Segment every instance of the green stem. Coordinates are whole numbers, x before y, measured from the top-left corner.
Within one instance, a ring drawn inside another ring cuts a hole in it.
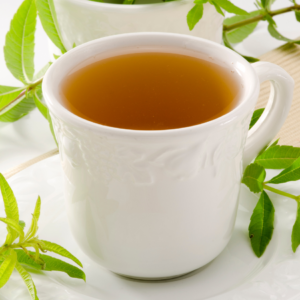
[[[19,99],[21,98],[27,93],[32,90],[41,83],[42,83],[43,79],[43,77],[41,78],[37,81],[31,84],[24,88],[24,90],[14,99],[9,103],[0,109],[0,113],[8,107]]]
[[[263,188],[277,194],[293,199],[297,201],[298,202],[300,202],[299,196],[291,195],[293,194],[287,193],[282,191],[269,186],[264,183],[263,186],[265,187]]]
[[[280,9],[274,11],[264,12],[261,14],[257,16],[229,25],[224,25],[223,28],[224,31],[230,31],[237,28],[253,23],[263,20],[268,13],[271,17],[289,12],[297,10],[300,10],[300,5],[297,5],[296,3],[296,5]]]

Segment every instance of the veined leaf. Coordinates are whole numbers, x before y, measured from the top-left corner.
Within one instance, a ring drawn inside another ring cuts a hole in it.
[[[33,98],[30,93],[28,96],[24,95],[18,99],[10,105],[0,111],[0,121],[3,122],[14,122],[20,119],[25,116],[36,107]]]
[[[47,119],[48,113],[48,109],[46,105],[46,104],[43,103],[42,97],[42,91],[40,86],[34,90],[34,91],[33,95],[35,104],[43,116]]]
[[[187,20],[188,26],[190,31],[193,30],[193,29],[198,22],[199,22],[203,15],[203,3],[198,3],[200,4],[196,4],[188,13],[187,16]]]
[[[236,6],[231,2],[228,0],[214,0],[217,4],[225,10],[230,13],[233,13],[239,15],[246,15],[249,13],[244,10]]]
[[[249,126],[249,130],[254,126],[259,119],[263,113],[264,112],[264,108],[260,109],[255,110],[252,116],[251,121]]]
[[[35,74],[33,80],[36,81],[42,78],[45,74],[49,68],[51,66],[52,62],[48,62],[46,65]]]
[[[265,191],[263,191],[255,208],[251,217],[251,221],[249,227],[249,236],[251,240],[251,245],[253,250],[257,257],[261,257],[270,241],[272,237],[274,226],[273,227],[275,209],[270,199]]]
[[[8,255],[3,262],[0,267],[0,288],[1,288],[6,284],[10,277],[15,267],[17,260],[17,256],[14,250],[12,250],[11,249],[9,257]]]
[[[19,224],[22,229],[24,230],[24,229],[26,225],[24,221],[20,220],[19,219]]]
[[[296,252],[297,249],[300,244],[300,204],[298,201],[297,206],[297,213],[295,222],[293,227],[291,239],[292,241],[292,246],[293,252]]]
[[[13,192],[8,183],[2,174],[0,172],[0,187],[3,199],[5,209],[6,217],[13,220],[18,223],[19,221],[19,214],[18,205],[15,197]],[[5,244],[11,244],[18,236],[17,231],[16,233],[13,229],[12,231],[8,225],[7,228],[8,234],[6,239]]]
[[[53,0],[36,0],[37,9],[39,14],[39,17],[41,21],[43,27],[48,36],[55,45],[60,49],[62,53],[63,53],[67,52],[63,44],[60,31],[58,24],[56,13],[54,5]]]
[[[227,32],[227,37],[229,42],[232,43],[239,43],[241,42],[251,34],[255,29],[258,24],[258,22],[248,24],[232,30]],[[228,26],[241,21],[247,20],[256,16],[260,14],[262,12],[259,10],[251,12],[247,15],[238,15],[228,18],[225,19],[223,25]]]
[[[34,212],[32,216],[32,221],[27,233],[26,232],[25,238],[26,240],[31,238],[35,236],[38,230],[38,221],[40,216],[40,212],[41,202],[40,196],[38,196],[38,197],[35,208]]]
[[[25,88],[20,87],[16,87],[4,86],[0,85],[0,109],[7,105],[19,95]]]
[[[63,261],[44,254],[40,254],[40,258],[45,262],[45,267],[44,271],[58,271],[63,272],[69,275],[70,277],[75,278],[86,280],[85,274],[83,271],[76,267]],[[15,250],[17,254],[19,263],[29,266],[38,270],[41,270],[42,268],[39,264],[35,262],[32,258],[25,254],[24,251],[20,250]],[[36,256],[34,252],[29,251],[29,252],[32,257]]]
[[[234,51],[240,55],[248,61],[248,62],[253,63],[259,61],[259,59],[247,56],[245,56],[236,51],[231,45],[228,39],[227,34],[226,32],[223,32],[223,41],[225,46]]]
[[[275,27],[275,24],[270,21],[269,20],[268,18],[269,25],[268,26],[268,30],[271,36],[278,40],[284,41],[287,42],[293,43],[294,41],[283,36],[279,33]],[[273,20],[272,17],[271,19]]]
[[[15,267],[17,271],[18,271],[24,282],[27,287],[28,290],[32,300],[39,300],[39,297],[38,299],[36,288],[32,279],[31,275],[17,262]]]
[[[295,147],[291,146],[285,146],[273,145],[266,150],[260,155],[255,159],[255,163],[256,163],[262,166],[267,169],[283,169],[287,168],[292,165],[295,160],[300,157],[300,148]]]
[[[24,0],[21,5],[11,21],[10,29],[6,36],[6,39],[4,49],[4,54],[7,67],[13,75],[16,78],[24,83],[28,83],[32,81],[33,76],[34,72],[34,40],[36,25],[36,11],[35,0]]]
[[[214,0],[210,0],[210,2],[209,0],[210,4],[214,5],[215,8],[217,12],[223,16],[225,16],[224,13],[221,8]]]
[[[19,224],[20,223],[15,221],[15,220],[8,218],[1,218],[0,216],[0,221],[6,224],[11,229],[17,233],[20,238],[20,242],[23,241],[24,237],[24,232],[22,228]]]
[[[287,182],[292,181],[296,181],[300,179],[300,157],[299,157],[287,168],[282,171],[281,173],[274,177],[266,183],[278,184]]]
[[[43,245],[41,245],[44,250],[50,251],[72,260],[81,267],[82,267],[82,263],[74,256],[71,253],[61,246],[51,242],[43,240],[41,240],[42,244]]]
[[[242,179],[242,183],[243,183],[249,188],[251,192],[258,193],[262,191],[263,191],[263,183],[265,179],[266,175],[265,168],[255,163],[251,163],[253,164],[248,165],[245,171]]]

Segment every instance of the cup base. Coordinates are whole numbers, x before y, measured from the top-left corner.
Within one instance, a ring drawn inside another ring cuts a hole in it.
[[[164,277],[139,277],[127,275],[119,273],[113,272],[116,274],[120,276],[125,277],[130,279],[146,281],[159,281],[172,279],[181,277],[186,275],[195,271],[196,270],[193,270],[188,272],[176,275]]]

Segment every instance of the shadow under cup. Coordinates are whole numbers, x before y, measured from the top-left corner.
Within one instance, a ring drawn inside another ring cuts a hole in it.
[[[70,227],[77,242],[86,255],[104,267],[114,272],[131,277],[147,279],[155,279],[175,277],[192,271],[208,263],[222,251],[230,239],[235,222],[242,171],[241,162],[250,120],[259,91],[258,79],[252,67],[241,57],[223,46],[198,38],[175,34],[153,33],[137,33],[109,37],[96,40],[75,48],[64,55],[51,66],[44,79],[43,86],[44,96],[50,111],[56,136],[58,141],[64,178],[64,190]],[[62,104],[60,97],[60,84],[69,73],[92,60],[97,61],[100,56],[125,48],[154,46],[180,49],[197,53],[202,57],[210,57],[234,71],[240,85],[239,100],[235,108],[228,113],[211,121],[199,125],[169,130],[131,130],[104,126],[79,117],[67,110]]]

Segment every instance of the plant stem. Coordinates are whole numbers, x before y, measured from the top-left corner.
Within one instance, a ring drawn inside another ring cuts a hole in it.
[[[24,88],[24,90],[14,99],[9,103],[0,109],[0,113],[8,107],[19,99],[23,97],[26,93],[32,90],[41,83],[42,83],[43,79],[43,77],[41,78],[37,81],[31,84]]]
[[[296,5],[292,6],[280,9],[274,11],[264,12],[261,14],[257,16],[229,25],[224,25],[223,28],[224,31],[230,31],[237,28],[253,23],[263,20],[266,15],[269,14],[271,17],[289,12],[297,10],[300,10],[300,5]]]
[[[269,186],[264,183],[264,185],[263,183],[264,189],[268,190],[274,193],[276,193],[283,196],[296,200],[298,202],[300,201],[299,196],[296,196],[274,188]]]

